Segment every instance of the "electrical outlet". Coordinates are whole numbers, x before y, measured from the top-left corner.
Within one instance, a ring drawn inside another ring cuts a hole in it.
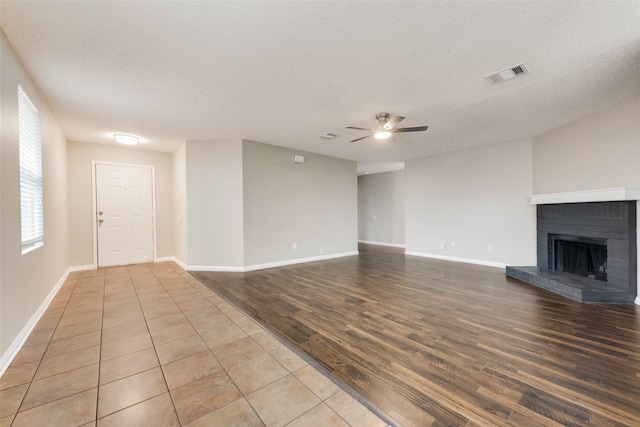
[[[487,247],[488,252],[493,252],[494,249],[492,244],[489,244]]]
[[[373,215],[372,216],[372,220],[374,220],[374,222],[377,218],[375,214]]]
[[[323,253],[323,248],[319,248],[321,249],[319,251],[322,256]]]
[[[443,250],[447,249],[446,248],[446,243],[445,241],[441,241],[440,245],[440,249]]]
[[[456,245],[454,241],[452,241],[451,243],[450,241],[450,246],[451,248],[455,248],[456,246]]]
[[[294,242],[292,245],[292,249],[295,250],[297,250],[297,243]]]

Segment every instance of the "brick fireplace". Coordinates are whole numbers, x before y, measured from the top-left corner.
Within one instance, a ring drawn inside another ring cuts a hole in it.
[[[507,267],[507,275],[580,302],[603,303],[632,303],[637,295],[638,258],[637,247],[637,204],[635,200],[584,202],[574,203],[542,203],[537,205],[537,265],[530,267]]]

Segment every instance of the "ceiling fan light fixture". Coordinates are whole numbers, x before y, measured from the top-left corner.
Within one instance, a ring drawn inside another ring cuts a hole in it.
[[[114,141],[115,141],[121,144],[130,145],[136,145],[141,141],[138,137],[130,135],[120,134],[115,134],[113,137]]]
[[[372,136],[379,140],[384,140],[389,139],[392,135],[396,133],[419,132],[427,130],[428,126],[421,126],[398,128],[397,124],[404,120],[404,116],[396,115],[392,117],[387,113],[379,113],[375,116],[379,124],[375,128],[370,130],[366,128],[351,126],[346,127],[346,129],[351,129],[371,132],[370,134],[350,141],[352,144]]]
[[[385,129],[381,130],[380,130],[375,133],[374,136],[377,139],[382,139],[380,140],[388,139],[390,136],[391,138],[391,132]]]

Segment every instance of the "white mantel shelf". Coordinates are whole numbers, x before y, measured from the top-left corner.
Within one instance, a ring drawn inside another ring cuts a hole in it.
[[[534,205],[547,204],[576,203],[596,202],[619,201],[625,201],[640,200],[640,188],[629,188],[622,187],[616,188],[582,191],[559,193],[553,193],[536,195],[532,195],[530,199],[530,204]]]

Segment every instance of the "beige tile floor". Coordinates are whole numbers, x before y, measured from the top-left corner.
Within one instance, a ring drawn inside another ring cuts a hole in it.
[[[246,316],[175,264],[170,262],[118,267],[71,273],[15,359],[0,380],[0,426],[285,426],[386,426],[384,422]]]

